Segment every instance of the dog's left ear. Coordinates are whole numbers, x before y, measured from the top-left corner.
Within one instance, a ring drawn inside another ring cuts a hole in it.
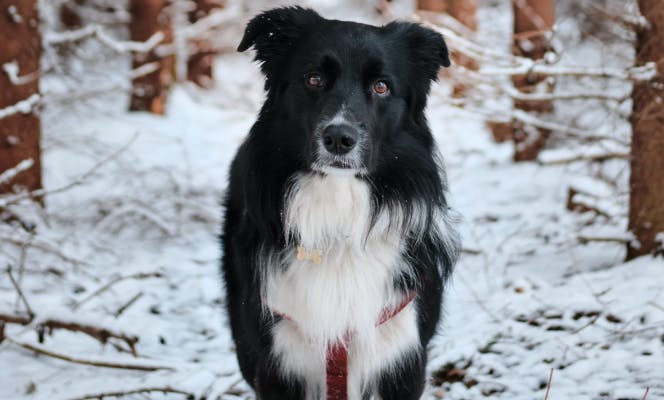
[[[383,28],[398,40],[403,41],[404,46],[409,55],[412,66],[413,65],[430,80],[437,80],[438,74],[441,67],[449,67],[451,64],[448,49],[443,37],[441,34],[433,30],[414,23],[404,22],[393,22],[383,27]]]
[[[237,49],[240,53],[253,46],[256,51],[256,60],[261,62],[261,69],[268,79],[268,87],[271,76],[270,71],[275,70],[281,60],[288,55],[293,46],[300,38],[306,28],[321,22],[323,18],[313,10],[300,7],[283,7],[266,11],[253,18],[248,24],[245,30],[244,35]]]

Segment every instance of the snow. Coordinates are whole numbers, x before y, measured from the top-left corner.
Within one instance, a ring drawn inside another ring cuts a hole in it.
[[[207,92],[182,83],[170,93],[165,117],[127,111],[127,88],[74,102],[48,102],[42,116],[46,192],[86,177],[78,185],[46,196],[47,212],[24,200],[10,207],[37,231],[27,231],[16,224],[0,224],[0,268],[9,265],[36,316],[30,327],[7,323],[0,351],[0,399],[71,399],[98,393],[166,386],[207,398],[254,399],[240,378],[223,307],[223,289],[219,275],[220,206],[229,161],[251,125],[264,96],[258,66],[251,62],[251,54],[226,53],[216,60],[216,85]],[[511,144],[494,144],[481,119],[448,105],[450,87],[445,81],[433,87],[428,116],[447,164],[452,205],[465,217],[461,227],[465,250],[446,295],[444,323],[432,344],[428,366],[431,375],[447,364],[463,371],[462,381],[427,387],[425,398],[543,400],[552,368],[551,399],[600,400],[641,399],[649,386],[648,400],[664,398],[664,260],[646,256],[625,264],[624,243],[592,241],[582,244],[578,237],[627,237],[628,161],[619,158],[597,165],[581,162],[567,164],[513,163]],[[556,102],[556,114],[614,139],[628,139],[629,125],[619,118],[621,109],[582,108],[583,103]],[[82,333],[55,330],[39,344],[34,326],[47,318],[88,324],[139,337],[136,357],[116,349],[122,342],[112,339],[105,345]],[[496,38],[507,37],[506,1],[495,1],[481,10],[479,38],[487,37],[495,50],[508,48]],[[169,367],[173,369],[147,372],[92,367],[53,359],[21,348],[14,341],[83,359]],[[551,160],[625,150],[617,144],[588,146],[560,138],[541,158]],[[25,316],[26,309],[4,270],[0,274],[0,313]],[[100,77],[90,73],[77,76],[48,75],[42,83],[43,90],[62,93],[73,84],[94,87]],[[575,58],[594,68],[629,65],[604,53],[601,60],[578,56],[593,46],[583,42],[567,51],[562,62],[572,69]],[[610,216],[570,212],[566,207],[568,188],[574,187]],[[126,59],[95,66],[116,71],[100,83],[120,82],[129,69]],[[326,0],[319,7],[324,15],[342,18],[360,14],[354,10]],[[561,42],[575,36],[575,26],[567,20],[559,26]],[[560,79],[561,93],[575,90],[575,80]],[[148,398],[179,399],[182,395],[153,392]],[[622,94],[625,86],[610,84],[606,91]],[[72,63],[72,71],[84,71],[83,66]],[[129,276],[150,276],[140,279],[118,279]],[[108,289],[95,293],[116,279]]]

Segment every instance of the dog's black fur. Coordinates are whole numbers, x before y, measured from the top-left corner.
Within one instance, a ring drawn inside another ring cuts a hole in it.
[[[244,377],[257,392],[260,399],[304,399],[304,384],[281,370],[271,355],[273,316],[266,312],[261,298],[262,254],[275,254],[292,245],[285,233],[283,218],[291,179],[297,173],[321,173],[314,168],[320,136],[316,125],[334,115],[344,103],[355,128],[366,144],[357,178],[369,183],[372,190],[372,209],[375,216],[383,210],[400,210],[406,219],[416,212],[414,204],[425,204],[426,221],[420,238],[404,233],[406,244],[405,256],[415,273],[407,277],[394,277],[402,291],[416,290],[420,341],[424,349],[434,333],[440,317],[443,287],[459,254],[453,231],[442,233],[434,227],[436,210],[447,213],[445,177],[424,112],[431,82],[436,80],[440,66],[450,66],[447,49],[441,34],[413,23],[395,22],[379,27],[350,22],[323,19],[314,11],[296,6],[265,11],[250,21],[238,49],[244,51],[253,46],[266,81],[267,98],[247,138],[238,151],[230,169],[230,181],[225,201],[222,270],[227,292],[227,309],[240,367]],[[426,350],[418,358],[406,357],[396,368],[400,376],[396,379],[386,373],[376,378],[380,399],[418,399],[424,389]],[[372,90],[376,81],[385,82],[389,88],[388,95],[380,95]],[[312,73],[319,79],[320,87],[307,86]],[[329,162],[332,167],[348,167],[342,163]]]

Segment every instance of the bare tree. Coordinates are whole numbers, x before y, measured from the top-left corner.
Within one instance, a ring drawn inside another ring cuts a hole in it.
[[[209,40],[203,39],[193,40],[193,46],[195,49],[195,53],[191,54],[187,62],[187,79],[202,87],[210,87],[213,77],[212,65],[213,57],[216,52]],[[221,0],[194,0],[195,8],[189,14],[189,22],[194,23],[207,16],[212,12],[217,9],[223,8],[224,2]]]
[[[555,9],[554,0],[512,0],[514,20],[513,54],[535,60],[542,59],[547,52],[551,50],[550,37],[554,22]],[[547,142],[551,130],[533,127],[527,124],[512,124],[512,137],[515,143],[514,161],[534,160]],[[513,76],[512,80],[514,85],[520,92],[528,94],[552,91],[552,78],[530,72],[525,74]],[[548,101],[539,101],[514,99],[515,108],[530,112],[552,112],[552,103]]]
[[[664,75],[664,9],[660,0],[638,0],[640,11],[650,24],[649,28],[642,29],[637,33],[636,61],[639,66],[652,61],[657,64],[659,75],[651,81],[635,83],[632,95],[633,100],[631,164],[629,230],[635,235],[636,242],[630,242],[628,246],[628,259],[647,254],[654,253],[664,254]]]
[[[461,23],[464,27],[473,32],[477,30],[477,0],[418,0],[418,9],[426,11],[439,12],[443,12],[448,14]],[[456,64],[472,70],[477,70],[477,64],[475,60],[463,54],[453,50],[450,55]],[[454,88],[454,97],[461,97],[467,89],[466,85],[457,82]]]
[[[35,106],[39,97],[39,84],[41,47],[36,0],[0,0],[0,65],[2,69],[0,73],[0,193],[10,191],[17,186],[29,190],[41,188],[40,137],[41,127],[39,118],[35,111]]]
[[[134,79],[130,110],[143,110],[158,114],[163,114],[169,86],[173,80],[175,63],[173,56],[161,57],[156,48],[147,53],[133,53],[133,67],[138,68],[145,64],[155,62],[159,63],[159,68],[152,72]],[[161,43],[172,43],[173,37],[169,16],[165,11],[166,6],[171,2],[167,0],[130,0],[130,8],[131,20],[129,28],[131,40],[138,42],[145,42],[160,31],[165,36]]]

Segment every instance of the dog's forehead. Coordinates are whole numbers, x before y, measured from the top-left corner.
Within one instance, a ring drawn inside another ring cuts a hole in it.
[[[381,33],[380,28],[373,26],[355,22],[334,20],[327,20],[318,26],[315,33],[309,36],[309,40],[304,44],[308,51],[315,53],[316,50],[328,52],[333,52],[338,54],[352,57],[365,56],[372,54],[382,53],[385,46],[385,39]]]

